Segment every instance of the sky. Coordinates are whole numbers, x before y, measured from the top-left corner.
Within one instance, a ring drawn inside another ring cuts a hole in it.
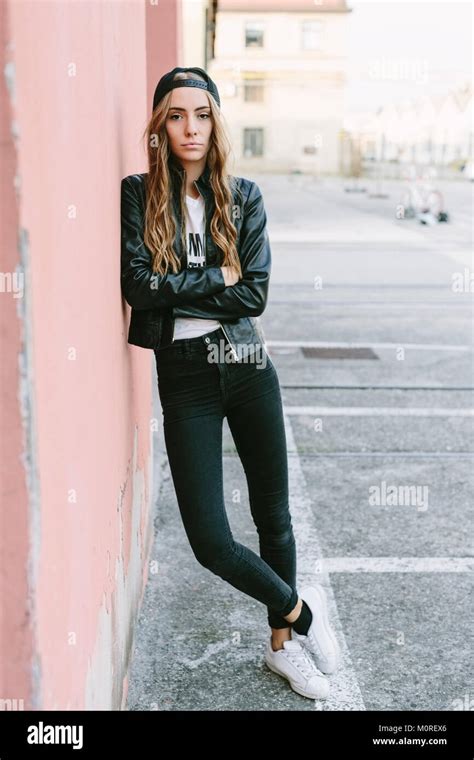
[[[473,65],[473,2],[451,2],[447,0],[443,2],[400,0],[347,0],[348,6],[353,9],[349,21],[349,61],[348,65],[349,85],[347,106],[350,111],[372,111],[384,104],[417,97],[427,93],[443,94],[467,81],[472,81]]]

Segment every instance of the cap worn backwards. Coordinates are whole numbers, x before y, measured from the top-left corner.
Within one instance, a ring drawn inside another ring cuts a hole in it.
[[[195,87],[206,90],[212,95],[220,107],[220,99],[217,86],[204,69],[197,67],[176,67],[161,77],[156,87],[153,100],[153,109],[154,111],[160,101],[168,92],[177,87]],[[176,73],[181,72],[186,72],[188,71],[201,75],[206,80],[204,81],[193,79],[173,79]]]

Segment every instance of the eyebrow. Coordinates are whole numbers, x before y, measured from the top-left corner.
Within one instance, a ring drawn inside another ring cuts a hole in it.
[[[171,107],[170,110],[174,110],[187,112],[186,111],[187,109],[179,107]],[[193,110],[198,111],[205,109],[210,109],[210,108],[209,104],[208,106],[202,106],[195,109]]]

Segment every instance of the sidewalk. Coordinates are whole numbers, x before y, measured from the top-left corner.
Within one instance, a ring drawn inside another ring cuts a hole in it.
[[[162,432],[155,433],[156,483],[162,485],[157,499],[156,536],[151,561],[158,560],[158,572],[150,575],[136,636],[127,708],[135,710],[451,710],[468,703],[472,682],[469,603],[474,567],[469,527],[472,523],[472,358],[469,295],[454,297],[447,287],[455,262],[449,240],[456,240],[458,256],[467,251],[464,228],[446,228],[442,246],[412,226],[405,230],[362,199],[344,197],[337,182],[327,184],[323,192],[294,191],[291,198],[311,227],[319,217],[318,240],[289,244],[282,235],[272,246],[274,262],[270,303],[262,319],[270,350],[282,387],[288,444],[291,508],[297,541],[299,586],[318,580],[328,591],[331,617],[343,647],[344,661],[338,673],[330,677],[330,698],[314,702],[294,693],[285,680],[268,670],[262,658],[268,630],[265,608],[198,564],[187,542],[162,446]],[[249,508],[244,473],[224,420],[224,479],[228,515],[236,539],[259,551]],[[371,505],[368,493],[384,485],[427,487],[425,503]],[[343,346],[352,341],[372,349],[373,359],[350,356],[330,359],[317,355],[318,347]],[[261,185],[272,219],[278,217],[284,193],[271,189],[272,178],[264,178]],[[323,273],[324,289],[315,294],[312,277]],[[352,242],[347,236],[348,218],[360,231]],[[405,358],[399,362],[395,350],[405,347]],[[234,490],[240,490],[241,503],[233,503]],[[154,417],[162,419],[158,397]],[[308,202],[306,218],[300,206]]]

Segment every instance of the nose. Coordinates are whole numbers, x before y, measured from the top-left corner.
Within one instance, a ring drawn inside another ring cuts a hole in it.
[[[190,135],[196,135],[198,130],[197,125],[193,118],[188,120],[186,128],[186,133]]]

